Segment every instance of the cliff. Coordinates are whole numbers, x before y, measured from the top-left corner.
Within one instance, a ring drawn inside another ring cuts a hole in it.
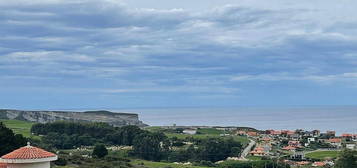
[[[141,127],[148,126],[139,120],[138,114],[128,113],[116,113],[108,111],[88,111],[84,112],[62,111],[33,111],[13,110],[9,110],[5,109],[0,111],[0,119],[13,119],[27,121],[42,123],[46,123],[51,122],[62,120],[67,121],[71,121],[94,122],[103,122],[118,127],[128,125],[136,125]]]

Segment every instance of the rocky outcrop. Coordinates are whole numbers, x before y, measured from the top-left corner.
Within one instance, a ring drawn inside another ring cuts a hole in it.
[[[106,111],[89,111],[83,112],[61,111],[33,111],[11,110],[0,110],[0,119],[13,119],[27,121],[42,123],[47,123],[61,120],[68,121],[96,122],[102,122],[107,123],[114,126],[136,125],[141,127],[148,126],[139,120],[138,114],[128,113],[117,113]]]

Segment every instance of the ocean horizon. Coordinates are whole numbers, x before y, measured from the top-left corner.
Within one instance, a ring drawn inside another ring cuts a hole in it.
[[[350,106],[296,106],[274,107],[186,107],[144,108],[97,108],[75,109],[57,109],[55,110],[72,111],[81,111],[102,110],[106,110],[114,112],[135,113],[139,114],[139,119],[150,126],[170,126],[174,125],[183,126],[226,126],[249,127],[255,128],[261,130],[266,130],[270,129],[279,130],[294,130],[298,129],[309,130],[314,130],[316,129],[324,132],[328,130],[336,131],[336,135],[340,135],[344,133],[350,133],[357,134],[357,106],[352,105]]]
[[[349,133],[357,133],[357,106],[314,106],[310,107],[232,107],[226,108],[222,107],[206,108],[208,107],[194,108],[151,108],[129,109],[111,109],[111,111],[118,112],[127,112],[138,113],[141,121],[152,126],[167,126],[175,124],[185,126],[234,126],[251,127],[262,130],[272,129],[281,130],[294,130],[298,129],[311,130],[317,129],[322,131],[333,130],[338,134]]]

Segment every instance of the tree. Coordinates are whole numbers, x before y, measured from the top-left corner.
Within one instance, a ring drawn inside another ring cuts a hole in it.
[[[166,138],[162,133],[155,133],[145,132],[135,137],[133,143],[133,154],[141,158],[148,160],[159,161],[167,151],[164,147],[163,142]]]
[[[204,141],[203,141],[198,150],[199,150],[200,154],[201,160],[211,161],[212,162],[216,162],[221,160],[225,160],[227,157],[231,156],[235,156],[240,153],[241,149],[242,151],[242,146],[239,142],[235,141],[231,138],[227,139],[219,138],[210,138]]]
[[[17,134],[15,135],[12,130],[6,127],[5,126],[1,121],[0,123],[0,156],[1,156],[10,152],[11,152],[16,149],[26,145],[27,139],[22,136],[23,135]]]
[[[93,151],[92,155],[98,158],[102,158],[106,156],[107,154],[108,156],[108,151],[104,145],[103,144],[100,144],[96,145]]]
[[[357,159],[356,155],[357,153],[354,151],[348,150],[346,150],[342,152],[339,157],[336,163],[335,168],[357,168]]]
[[[122,139],[121,138],[121,143],[124,145],[133,145],[133,143],[135,136],[136,136],[142,133],[143,132],[139,127],[135,126],[125,126],[120,128],[121,137]]]

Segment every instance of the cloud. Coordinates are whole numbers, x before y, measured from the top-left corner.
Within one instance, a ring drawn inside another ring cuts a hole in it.
[[[331,19],[331,7],[322,4],[320,8],[310,8],[308,2],[304,5],[292,3],[290,9],[270,7],[264,8],[259,5],[246,5],[254,2],[242,1],[242,5],[222,5],[215,8],[197,11],[177,8],[168,9],[146,8],[134,8],[126,5],[124,1],[108,0],[104,1],[86,0],[67,1],[51,0],[31,1],[16,0],[9,2],[0,2],[0,77],[8,79],[2,86],[8,85],[21,86],[25,81],[32,87],[58,86],[72,88],[91,88],[109,93],[138,93],[143,92],[154,95],[158,93],[174,93],[185,92],[189,96],[193,94],[197,97],[207,96],[208,92],[219,97],[230,94],[232,98],[241,93],[236,91],[248,89],[246,83],[252,84],[287,81],[293,82],[302,81],[313,82],[317,86],[327,83],[333,85],[342,83],[346,87],[355,81],[357,69],[357,34],[356,29],[357,21],[346,16],[346,11],[337,14]]]
[[[309,81],[325,83],[337,82],[348,81],[352,82],[357,83],[357,73],[353,72],[351,73],[334,74],[330,75],[302,75],[280,74],[270,74],[250,75],[241,75],[235,76],[230,79],[233,81],[247,81],[251,80],[272,81]]]

